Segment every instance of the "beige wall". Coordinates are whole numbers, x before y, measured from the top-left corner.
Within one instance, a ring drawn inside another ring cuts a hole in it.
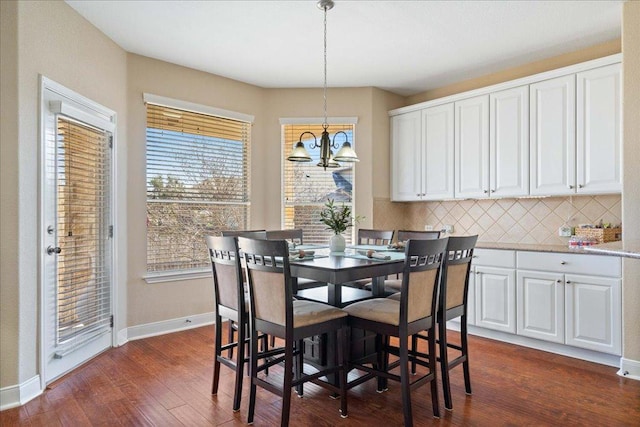
[[[206,279],[148,284],[143,279],[146,272],[146,151],[146,109],[143,102],[143,92],[256,116],[252,131],[252,194],[261,195],[264,191],[263,177],[269,164],[258,160],[270,154],[263,138],[265,122],[262,108],[265,90],[244,83],[133,54],[127,54],[127,96],[129,125],[127,150],[129,187],[127,195],[128,247],[129,258],[126,288],[128,299],[128,310],[127,327],[197,314],[212,312],[213,298],[210,279]],[[261,224],[266,211],[272,207],[265,206],[264,197],[256,197],[251,206],[252,224]],[[278,140],[267,143],[279,147]]]
[[[640,2],[629,2],[624,3],[622,44],[623,48],[623,121],[624,125],[623,136],[624,143],[623,152],[623,189],[622,208],[623,222],[629,225],[624,230],[623,239],[628,240],[640,241],[640,170],[638,166],[640,162]],[[640,363],[640,260],[625,259],[623,263],[624,269],[623,304],[623,357]]]
[[[553,57],[511,68],[498,72],[435,89],[426,91],[422,93],[407,97],[407,105],[411,105],[417,103],[435,99],[515,79],[567,66],[621,52],[621,39],[616,39],[608,42],[593,46],[573,52]]]
[[[18,47],[17,30],[17,4],[13,2],[0,2],[0,109],[2,113],[0,131],[0,169],[2,173],[0,184],[1,203],[0,208],[0,305],[0,348],[2,352],[0,359],[0,388],[18,383],[19,333],[20,324],[19,319],[19,285],[18,252],[15,247],[18,242],[18,156],[18,74],[17,51]]]
[[[126,148],[126,113],[125,90],[127,85],[125,52],[61,1],[2,2],[2,7],[2,156],[2,265],[1,278],[2,344],[0,362],[0,388],[21,383],[34,377],[38,372],[39,293],[38,268],[40,249],[38,245],[39,227],[38,179],[39,157],[39,73],[105,106],[118,112],[117,144]],[[120,170],[115,184],[120,194],[125,195],[126,171]],[[116,148],[116,162],[121,166],[126,164],[125,150]],[[125,210],[118,213],[120,231],[126,233]],[[126,264],[126,245],[117,248],[122,263]],[[126,300],[122,300],[120,306],[126,309]],[[121,275],[116,278],[124,283],[125,277]]]

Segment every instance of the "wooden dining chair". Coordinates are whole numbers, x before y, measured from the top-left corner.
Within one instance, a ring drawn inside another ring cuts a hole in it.
[[[248,422],[252,423],[254,419],[257,385],[277,395],[282,397],[281,425],[285,426],[289,424],[291,394],[292,388],[296,387],[300,396],[303,392],[302,387],[303,382],[311,381],[340,395],[341,402],[340,409],[342,418],[347,416],[346,372],[347,324],[347,313],[340,309],[321,303],[293,299],[287,242],[283,240],[261,240],[245,238],[238,238],[239,246],[243,253],[248,275],[249,293],[251,348],[251,383]],[[335,363],[325,369],[309,374],[303,372],[303,339],[326,333],[337,333],[338,339],[337,347],[338,359]],[[258,330],[284,340],[284,356],[275,356],[273,350],[259,351],[258,340],[254,339]],[[283,384],[279,385],[260,377],[259,373],[271,366],[284,362]],[[319,378],[337,375],[339,386]]]
[[[469,358],[467,330],[467,303],[470,271],[473,254],[478,235],[471,236],[449,237],[447,248],[447,254],[444,265],[440,284],[437,316],[438,330],[439,358],[442,374],[443,393],[445,402],[445,407],[448,411],[453,409],[449,375],[449,371],[462,363],[466,394],[471,395],[472,391],[470,379]],[[449,343],[448,338],[447,321],[454,319],[460,317],[460,345]],[[412,347],[417,349],[417,339],[427,338],[422,334],[418,334],[413,338]],[[449,358],[448,349],[453,349],[459,353],[454,359]]]
[[[215,317],[214,367],[213,372],[212,394],[216,395],[218,391],[221,364],[235,370],[235,379],[233,405],[233,411],[239,411],[242,393],[242,383],[244,363],[248,360],[245,356],[245,345],[248,329],[248,306],[243,283],[241,266],[237,238],[233,237],[205,236],[212,268],[214,289]],[[230,332],[227,344],[222,345],[222,325],[224,317],[230,320],[229,328]],[[233,349],[237,349],[237,357],[233,360]],[[237,338],[234,338],[234,329],[237,333]],[[262,344],[266,346],[266,336]],[[227,352],[227,357],[223,356],[224,352]]]
[[[440,231],[424,231],[402,230],[398,230],[396,237],[398,242],[404,242],[410,239],[427,240],[432,240],[440,238]],[[390,293],[400,292],[402,284],[402,276],[400,272],[394,277],[385,279],[384,286],[385,292]],[[366,288],[372,285],[368,285]]]
[[[344,309],[349,315],[349,325],[353,328],[363,329],[377,334],[377,360],[373,361],[367,356],[361,360],[352,360],[349,366],[367,372],[362,378],[366,380],[376,377],[395,380],[401,383],[404,426],[413,426],[411,396],[412,389],[430,382],[433,413],[434,417],[439,417],[436,358],[436,313],[438,284],[447,243],[447,238],[435,240],[408,240],[405,250],[402,291],[388,298],[376,298],[348,305]],[[428,331],[428,353],[419,353],[416,348],[410,352],[409,341],[414,334],[424,330]],[[427,373],[411,381],[409,364],[414,362],[428,369]],[[389,365],[388,360],[389,353],[398,356],[398,360]],[[398,346],[392,346],[388,337],[398,337]],[[359,384],[364,381],[360,378],[353,381],[348,387]],[[398,366],[400,370],[400,375],[390,372]],[[379,391],[384,383],[379,381]]]

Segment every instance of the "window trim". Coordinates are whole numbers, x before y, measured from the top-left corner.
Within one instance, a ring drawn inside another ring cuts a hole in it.
[[[186,111],[214,116],[222,118],[246,122],[252,127],[255,120],[253,115],[232,111],[191,102],[147,93],[143,93],[143,100],[145,107],[147,103],[170,108],[181,109]],[[147,263],[145,260],[145,272],[141,278],[148,284],[194,280],[206,278],[211,278],[212,273],[209,267],[204,267],[180,270],[168,270],[157,272],[150,272],[147,270]],[[251,158],[250,154],[247,163],[250,169]],[[249,177],[248,187],[249,191],[251,186],[250,182],[251,178]],[[249,206],[252,202],[240,203]],[[145,193],[145,206],[147,202]],[[147,234],[145,230],[145,239],[147,238]],[[145,172],[147,166],[145,161]]]

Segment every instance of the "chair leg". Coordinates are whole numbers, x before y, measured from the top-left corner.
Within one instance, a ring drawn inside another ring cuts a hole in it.
[[[295,378],[299,380],[302,376],[303,368],[303,353],[304,345],[303,340],[296,341],[296,350],[294,367],[295,369]],[[304,388],[302,382],[296,386],[296,391],[299,397],[303,397]]]
[[[221,318],[217,316],[215,323],[214,357],[213,373],[212,390],[212,395],[216,395],[218,390],[220,373],[220,363],[218,358],[221,354],[222,338],[222,331]]]
[[[461,318],[461,343],[462,353],[464,357],[463,366],[463,370],[465,385],[465,390],[467,395],[471,395],[472,393],[470,377],[469,361],[468,348],[467,326],[466,315]]]
[[[433,378],[431,381],[431,389],[432,405],[434,418],[440,418],[439,407],[437,384],[436,342],[435,336],[436,332],[436,328],[434,324],[428,331],[428,342],[429,364],[429,371],[433,374]]]
[[[347,356],[346,358],[347,350],[346,348],[349,341],[347,339],[347,326],[338,329],[338,347],[337,351],[338,355],[338,362],[342,368],[339,373],[341,406],[340,410],[342,418],[348,418],[347,399]]]
[[[238,322],[238,340],[237,351],[236,370],[235,385],[233,407],[233,411],[236,412],[240,410],[243,376],[244,370],[245,348],[245,342],[244,338],[246,335],[247,324],[243,322]]]
[[[287,343],[285,346],[284,376],[283,389],[283,396],[281,416],[281,426],[288,426],[289,424],[292,387],[293,371],[293,362],[294,356],[293,343]]]
[[[404,424],[405,427],[413,427],[410,385],[410,375],[408,354],[409,342],[409,337],[402,333],[399,339],[400,371],[401,381],[401,389],[403,410]]]
[[[440,319],[438,326],[439,349],[442,378],[444,401],[445,399],[445,409],[452,410],[452,404],[449,375],[448,354],[447,348],[446,325],[446,320]]]
[[[251,336],[250,341],[251,345],[250,352],[250,374],[251,378],[250,387],[250,393],[248,415],[248,424],[253,424],[253,420],[254,418],[257,387],[254,379],[257,378],[258,342],[257,332],[253,326],[250,330],[251,332]]]
[[[385,355],[384,351],[385,337],[377,333],[375,340],[375,349],[377,356],[375,369],[382,371],[385,371]],[[377,392],[381,393],[385,390],[386,386],[385,379],[379,375],[377,378]]]

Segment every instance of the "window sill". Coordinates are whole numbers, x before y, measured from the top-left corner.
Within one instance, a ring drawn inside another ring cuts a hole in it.
[[[196,279],[209,278],[213,277],[210,269],[205,268],[204,269],[177,271],[169,271],[154,273],[149,273],[142,277],[146,283],[150,284],[166,282],[190,280]]]

